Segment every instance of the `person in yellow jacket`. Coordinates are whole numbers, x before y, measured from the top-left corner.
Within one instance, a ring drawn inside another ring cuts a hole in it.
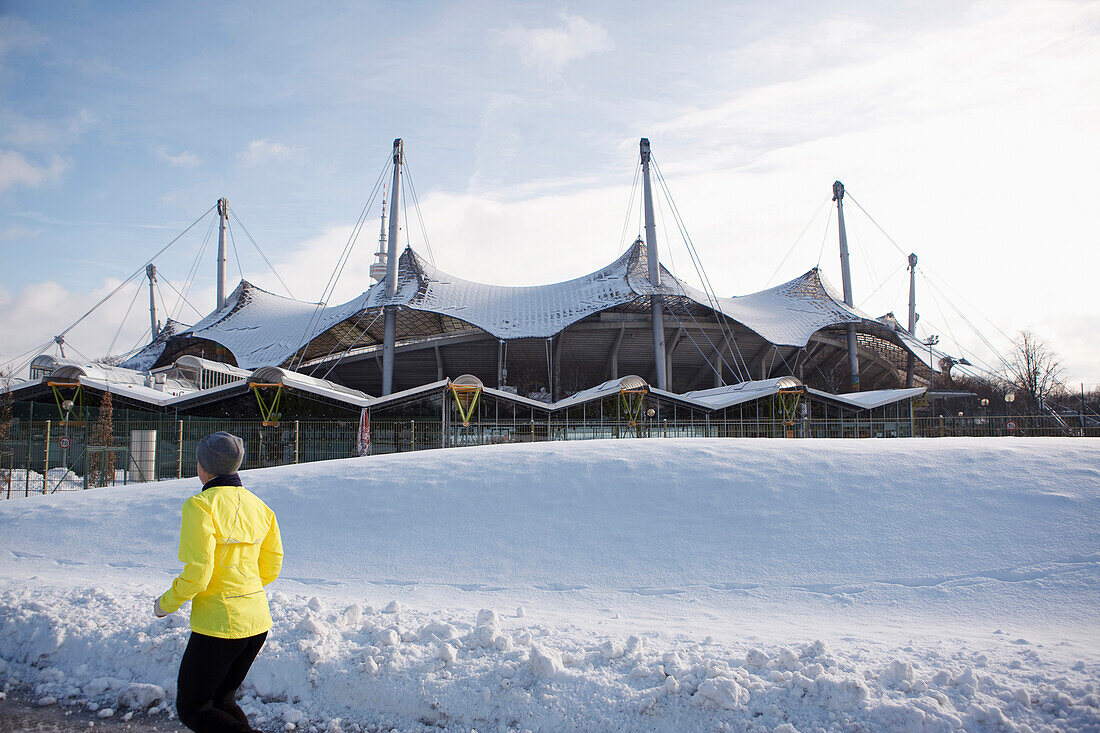
[[[166,592],[154,601],[154,614],[160,618],[176,611],[191,599],[191,633],[179,670],[176,706],[180,721],[196,733],[248,732],[253,730],[234,698],[265,640],[272,622],[264,588],[280,574],[283,552],[276,515],[263,501],[244,488],[237,472],[243,459],[243,440],[225,431],[205,436],[196,450],[198,476],[203,483],[203,490],[183,503],[179,556],[185,567]]]

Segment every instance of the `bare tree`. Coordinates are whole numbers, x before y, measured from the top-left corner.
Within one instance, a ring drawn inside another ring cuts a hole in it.
[[[1060,378],[1064,371],[1059,359],[1047,343],[1032,332],[1024,330],[1014,342],[1014,348],[1007,359],[1003,372],[1003,377],[1015,391],[1018,409],[1027,413],[1036,414],[1045,406],[1049,397],[1060,388]]]
[[[10,431],[12,423],[12,412],[13,398],[10,389],[12,385],[10,373],[0,370],[0,389],[6,390],[0,396],[0,441],[5,441],[9,439]]]
[[[8,441],[10,440],[13,421],[12,407],[13,399],[10,389],[11,385],[11,375],[0,370],[0,389],[6,389],[0,396],[0,483],[7,488],[7,494],[10,498],[11,469],[13,461],[13,453]]]
[[[113,427],[113,408],[111,392],[106,392],[101,399],[97,420],[93,427],[87,445],[102,449],[90,453],[88,463],[88,478],[87,482],[89,486],[106,486],[114,484],[115,478],[115,454],[110,448],[114,446]]]
[[[988,399],[993,409],[1003,409],[1004,404],[1004,397],[1007,392],[1011,392],[1016,389],[1011,386],[1002,378],[992,375],[987,377],[980,374],[968,373],[963,373],[953,379],[954,387],[960,391],[973,393],[979,401],[983,398]]]

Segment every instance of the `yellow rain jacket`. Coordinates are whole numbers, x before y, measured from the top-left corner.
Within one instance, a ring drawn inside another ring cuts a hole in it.
[[[238,486],[212,486],[189,498],[183,504],[179,551],[179,560],[185,564],[185,568],[159,600],[163,612],[172,613],[192,599],[191,628],[194,632],[220,638],[243,638],[269,631],[272,622],[264,588],[278,577],[282,566],[283,551],[278,525],[273,511],[261,500],[245,488]]]

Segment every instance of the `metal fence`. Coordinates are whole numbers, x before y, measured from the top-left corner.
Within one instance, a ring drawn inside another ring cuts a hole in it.
[[[115,418],[109,445],[96,445],[93,423],[13,420],[8,439],[0,442],[0,499],[12,497],[165,479],[196,476],[195,450],[202,437],[221,429],[242,437],[245,447],[244,469],[357,456],[358,421],[304,420],[272,425],[257,421],[204,418],[162,419],[146,416]]]
[[[922,437],[947,437],[954,436],[977,437],[1100,437],[1100,422],[1093,420],[1080,420],[1078,416],[1066,417],[1047,415],[1027,415],[1023,416],[984,416],[920,417],[914,418],[915,435]]]
[[[793,420],[685,421],[647,420],[636,422],[548,420],[501,422],[473,422],[467,426],[435,420],[375,420],[361,437],[358,420],[306,420],[267,424],[261,421],[206,418],[175,419],[122,414],[115,418],[109,445],[94,445],[91,423],[13,420],[8,439],[0,442],[0,499],[145,481],[196,476],[194,452],[199,441],[209,433],[224,429],[243,438],[245,448],[244,469],[335,459],[446,447],[568,440],[663,437],[871,438],[973,436],[1087,436],[1100,437],[1100,424],[1073,425],[1051,416],[923,417],[889,420],[872,419],[868,412],[842,420]]]

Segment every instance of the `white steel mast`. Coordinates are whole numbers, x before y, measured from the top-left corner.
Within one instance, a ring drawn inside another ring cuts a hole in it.
[[[657,387],[662,390],[667,390],[664,329],[663,324],[663,303],[661,297],[656,291],[660,285],[660,270],[656,237],[650,175],[650,144],[648,138],[641,138],[640,143],[640,150],[643,179],[645,229],[647,249],[648,275],[655,292],[651,297],[651,309],[654,351],[654,363],[656,375]]]
[[[156,266],[150,263],[146,268],[149,285],[149,300],[150,314],[151,336],[154,341],[157,337],[160,330],[157,316],[156,301]]]
[[[916,311],[916,298],[915,294],[916,280],[916,274],[915,269],[917,264],[918,258],[914,252],[908,256],[910,275],[909,298],[908,329],[910,335],[915,336],[915,329],[917,321],[919,317]],[[907,357],[906,380],[904,385],[908,388],[913,386],[913,380],[915,364],[915,356],[911,351]]]
[[[398,260],[397,248],[399,235],[401,168],[403,164],[403,139],[397,138],[393,145],[393,177],[391,193],[391,210],[386,267],[386,297],[387,303],[384,307],[384,328],[382,378],[382,395],[392,394],[393,379],[396,306],[389,303],[397,294]]]
[[[218,199],[217,206],[219,221],[219,230],[217,272],[217,309],[220,310],[224,307],[226,298],[226,255],[225,236],[227,216],[227,199],[223,198]]]
[[[849,259],[843,208],[844,186],[840,181],[835,181],[833,185],[833,198],[837,203],[839,230],[839,240],[844,302],[850,307],[854,306],[853,300]],[[860,387],[856,329],[856,323],[846,323],[848,356],[851,373],[851,380],[850,384],[852,391],[859,391]]]

